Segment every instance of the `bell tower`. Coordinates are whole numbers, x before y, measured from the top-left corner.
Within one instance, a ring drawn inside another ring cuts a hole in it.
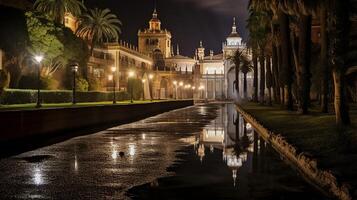
[[[158,12],[156,7],[156,3],[155,2],[154,10],[152,16],[152,17],[149,22],[149,27],[143,30],[139,30],[138,33],[138,42],[139,52],[146,54],[150,56],[153,56],[153,52],[159,50],[162,52],[164,58],[166,58],[170,57],[172,53],[171,34],[168,30],[164,29],[161,28],[161,22],[159,18],[158,17]]]

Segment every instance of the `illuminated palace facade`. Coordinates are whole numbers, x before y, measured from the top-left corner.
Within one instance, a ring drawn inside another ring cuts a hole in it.
[[[157,99],[176,98],[190,98],[212,100],[237,99],[238,95],[233,87],[233,84],[236,78],[235,73],[235,68],[231,58],[237,50],[244,51],[250,56],[246,50],[246,46],[238,33],[236,23],[234,18],[231,32],[222,45],[222,52],[217,54],[211,51],[206,56],[206,50],[202,41],[200,43],[193,57],[189,57],[181,55],[177,44],[175,51],[171,40],[172,36],[170,31],[162,28],[161,22],[158,16],[158,13],[155,8],[147,28],[138,31],[138,47],[122,41],[111,43],[107,43],[104,48],[95,48],[88,62],[88,74],[97,79],[105,86],[103,89],[111,90],[112,86],[108,82],[107,78],[111,73],[111,67],[116,66],[116,88],[122,91],[126,89],[129,71],[134,71],[137,78],[143,80],[144,92],[144,97]],[[74,31],[77,29],[74,17],[68,14],[65,21],[66,25]],[[239,80],[242,80],[241,73],[239,73]],[[251,87],[250,82],[248,81],[248,88]],[[252,76],[248,74],[248,79]],[[238,83],[242,85],[242,81]]]

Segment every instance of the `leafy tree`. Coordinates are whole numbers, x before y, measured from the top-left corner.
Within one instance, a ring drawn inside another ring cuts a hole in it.
[[[50,76],[61,66],[61,62],[59,58],[64,51],[64,47],[60,40],[56,37],[62,32],[61,28],[57,26],[52,22],[42,17],[41,15],[30,12],[26,12],[27,20],[27,24],[29,35],[30,45],[28,49],[31,55],[38,55],[40,54],[44,56],[44,60],[41,67],[42,68],[41,73],[44,76]]]
[[[58,37],[64,46],[64,51],[61,57],[62,66],[65,67],[65,72],[63,75],[63,86],[68,89],[72,88],[73,73],[72,72],[71,65],[76,62],[79,66],[79,70],[78,74],[82,76],[86,74],[87,64],[89,58],[89,54],[88,45],[80,38],[75,35],[69,28],[63,27],[61,33]]]
[[[90,55],[92,55],[94,47],[101,44],[106,41],[118,40],[121,30],[119,26],[121,25],[121,22],[114,13],[113,15],[109,9],[100,10],[102,9],[94,8],[96,9],[90,9],[88,13],[84,14],[80,19],[79,27],[76,34],[85,40],[88,41],[91,47],[90,50]]]
[[[44,13],[49,16],[51,20],[53,20],[58,23],[64,24],[64,20],[65,16],[66,13],[70,13],[74,16],[80,16],[82,9],[86,9],[85,8],[84,4],[80,1],[76,0],[36,0],[35,4],[34,5],[35,10]]]
[[[143,92],[142,81],[140,79],[136,79],[130,78],[129,80],[128,78],[127,90],[129,94],[133,94],[133,99],[137,100],[140,99],[141,96]]]
[[[7,88],[9,86],[10,78],[9,73],[5,70],[0,70],[0,98],[5,88]]]

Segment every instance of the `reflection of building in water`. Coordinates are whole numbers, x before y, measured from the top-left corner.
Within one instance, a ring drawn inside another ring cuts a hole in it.
[[[202,162],[206,154],[205,149],[209,147],[211,154],[213,151],[213,149],[218,149],[222,150],[222,154],[223,160],[232,171],[232,175],[233,179],[235,185],[237,177],[237,173],[239,169],[247,160],[248,154],[247,152],[253,149],[252,145],[248,145],[247,149],[243,149],[242,141],[247,140],[250,144],[253,136],[252,133],[252,127],[250,126],[244,128],[244,119],[239,115],[237,113],[233,104],[229,104],[220,108],[217,113],[218,114],[217,118],[204,128],[199,137],[199,141],[195,142],[198,144],[197,154]]]

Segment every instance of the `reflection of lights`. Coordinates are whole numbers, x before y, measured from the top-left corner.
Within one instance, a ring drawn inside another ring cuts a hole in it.
[[[247,152],[244,152],[239,155],[239,156],[242,160],[242,162],[246,162],[247,160]]]
[[[114,65],[112,68],[111,66],[111,70],[113,73],[116,72],[116,67]]]
[[[78,171],[78,164],[77,157],[75,154],[74,167],[75,171]]]
[[[144,134],[146,133],[142,134],[142,139],[145,140],[146,138],[146,134]]]
[[[129,77],[131,78],[135,76],[135,71],[129,71],[128,74]]]
[[[111,158],[112,156],[113,160],[116,160],[118,156],[118,153],[116,149],[114,148],[113,147]]]
[[[210,152],[213,153],[214,152],[214,148],[213,145],[210,145]]]
[[[233,168],[238,168],[242,166],[242,158],[238,157],[234,155],[227,155],[227,166]]]
[[[39,167],[35,167],[33,175],[33,180],[34,184],[39,185],[43,184],[43,179],[41,171]]]
[[[233,170],[232,171],[232,175],[234,182],[233,184],[235,188],[237,176],[237,170],[235,169]]]
[[[252,127],[253,126],[249,123],[247,123],[246,126],[247,129],[251,129]]]
[[[205,148],[203,144],[200,144],[198,149],[197,152],[197,153],[200,158],[201,163],[203,160],[204,155],[205,157]]]
[[[134,156],[136,152],[136,149],[135,144],[129,144],[129,154],[130,156]]]
[[[108,75],[108,80],[111,81],[113,80],[113,75]]]

